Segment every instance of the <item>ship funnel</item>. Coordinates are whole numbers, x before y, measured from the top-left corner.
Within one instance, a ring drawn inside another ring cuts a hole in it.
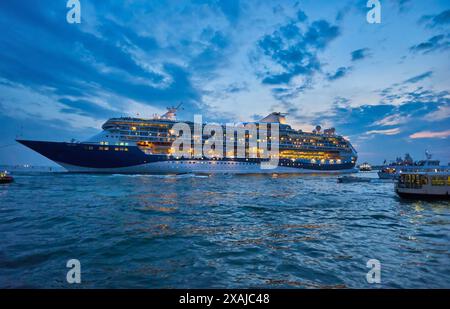
[[[259,122],[264,123],[273,123],[286,124],[286,114],[284,113],[277,112],[273,112],[259,121]]]

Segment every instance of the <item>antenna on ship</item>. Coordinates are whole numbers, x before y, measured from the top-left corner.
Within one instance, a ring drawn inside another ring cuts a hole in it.
[[[174,120],[176,120],[176,113],[178,110],[182,110],[181,105],[182,107],[183,102],[180,102],[178,105],[178,106],[167,107],[167,111],[163,116],[162,114],[161,119]]]

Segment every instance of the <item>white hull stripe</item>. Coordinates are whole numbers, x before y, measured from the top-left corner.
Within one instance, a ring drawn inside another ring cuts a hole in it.
[[[128,167],[118,168],[90,168],[71,165],[59,162],[56,162],[70,172],[89,173],[106,173],[149,174],[155,173],[162,174],[201,173],[211,174],[216,173],[220,174],[225,173],[248,174],[267,174],[278,173],[301,174],[333,174],[352,173],[357,172],[356,168],[341,170],[316,170],[279,166],[274,169],[262,169],[260,165],[256,164],[241,162],[235,162],[232,164],[221,164],[216,161],[188,162],[177,161],[161,161]]]

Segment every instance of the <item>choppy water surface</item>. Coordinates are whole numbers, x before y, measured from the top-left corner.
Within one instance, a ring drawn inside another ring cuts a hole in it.
[[[56,173],[16,174],[16,183],[0,186],[0,287],[74,287],[66,283],[66,262],[73,258],[81,260],[82,287],[203,288],[226,287],[298,288],[345,287],[435,287],[450,288],[450,202],[403,201],[397,197],[390,182],[338,184],[335,176],[219,176],[203,177],[187,175],[174,176],[83,175]],[[366,282],[366,261],[377,258],[381,263],[381,285],[371,285]]]

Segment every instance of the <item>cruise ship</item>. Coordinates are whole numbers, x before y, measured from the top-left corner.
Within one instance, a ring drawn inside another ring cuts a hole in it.
[[[17,141],[62,166],[70,172],[85,173],[179,174],[188,173],[249,173],[349,173],[356,172],[357,153],[349,141],[335,133],[335,128],[323,130],[318,125],[313,132],[306,132],[292,128],[286,121],[286,114],[275,112],[258,121],[243,124],[253,124],[257,129],[258,138],[262,136],[260,128],[265,127],[268,132],[271,126],[278,128],[277,164],[272,168],[261,168],[261,163],[270,159],[261,155],[259,148],[254,156],[248,149],[251,132],[245,131],[243,142],[246,147],[245,156],[236,156],[236,149],[231,154],[226,152],[230,148],[216,149],[222,155],[214,156],[203,154],[195,156],[180,156],[174,154],[173,144],[180,133],[174,132],[173,128],[178,122],[176,118],[177,107],[170,107],[165,114],[148,119],[133,117],[110,118],[102,126],[103,131],[86,141],[56,142],[18,139]],[[207,144],[209,135],[201,133],[201,145]],[[200,138],[194,134],[192,138],[192,146]],[[194,129],[195,122],[183,122]],[[238,138],[236,134],[233,139],[237,148]],[[225,126],[223,140],[226,140]],[[268,141],[269,149],[273,141]],[[201,122],[200,127],[207,125]],[[268,140],[272,136],[265,135]]]

